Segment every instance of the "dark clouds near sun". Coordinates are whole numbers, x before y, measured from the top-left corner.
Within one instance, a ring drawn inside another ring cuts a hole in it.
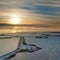
[[[34,24],[34,23],[42,25],[40,24],[43,24],[43,26],[46,25],[50,27],[51,25],[51,27],[54,26],[59,27],[60,23],[60,1],[58,0],[0,0],[0,26],[2,22],[8,22],[9,18],[9,14],[12,13],[17,13],[21,15],[22,15],[22,19],[26,21],[26,22],[29,21],[31,22],[30,23]],[[30,20],[31,20],[32,21],[30,21]],[[34,22],[33,23],[33,21],[34,21]],[[47,22],[47,23],[46,24],[46,22]],[[37,26],[38,26],[38,25],[37,24]],[[40,25],[40,27],[41,27],[41,26]]]

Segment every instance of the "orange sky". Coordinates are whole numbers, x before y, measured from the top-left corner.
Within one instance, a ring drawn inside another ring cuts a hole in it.
[[[6,29],[8,31],[15,30],[13,31],[17,30],[15,31],[21,31],[19,30],[23,31],[21,30],[28,31],[26,30],[33,31],[60,31],[60,1],[56,0],[58,1],[53,0],[49,1],[51,0],[7,0],[9,1],[5,0],[0,0],[0,32],[2,32]],[[16,26],[17,25],[19,24],[20,25],[24,24],[22,25],[26,25],[24,26]],[[14,26],[11,26],[11,25],[16,25]],[[6,25],[6,26],[3,25],[7,24]],[[10,24],[11,24],[10,27],[9,24]]]

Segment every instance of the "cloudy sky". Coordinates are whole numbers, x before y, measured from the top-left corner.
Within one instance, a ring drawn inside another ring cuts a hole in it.
[[[18,24],[27,24],[28,26],[28,24],[34,27],[40,27],[38,29],[44,28],[42,29],[46,28],[44,29],[48,28],[46,29],[50,30],[48,29],[53,30],[57,30],[58,31],[59,30],[60,32],[60,0],[0,0],[0,29],[4,27],[1,27],[6,24],[7,25],[11,24],[13,23],[10,23],[10,19],[11,21],[12,17],[16,15],[18,18],[19,16],[19,19],[23,22],[18,21],[21,22]]]

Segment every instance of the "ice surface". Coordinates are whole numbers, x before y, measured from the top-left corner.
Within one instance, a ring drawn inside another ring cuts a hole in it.
[[[60,60],[60,37],[55,37],[54,35],[53,37],[49,37],[49,38],[41,38],[41,39],[39,38],[38,39],[35,39],[34,37],[25,37],[26,41],[28,44],[36,44],[37,46],[41,47],[42,49],[38,51],[31,53],[26,52],[26,53],[18,53],[15,57],[9,60]],[[19,38],[12,38],[12,39],[0,39],[0,56],[6,53],[7,53],[14,50],[16,48],[19,40]],[[26,33],[23,33],[23,36],[25,34],[26,35]],[[30,35],[33,35],[33,34],[29,33]],[[37,35],[40,35],[37,33]],[[27,34],[28,35],[28,33]],[[52,33],[51,33],[52,34]],[[20,34],[21,35],[21,34]],[[35,35],[35,34],[34,34]]]

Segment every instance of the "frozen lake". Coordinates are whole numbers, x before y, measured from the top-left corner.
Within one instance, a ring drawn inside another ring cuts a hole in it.
[[[54,37],[42,38],[37,38],[37,39],[34,37],[25,37],[27,43],[30,44],[36,44],[37,46],[43,48],[40,50],[36,51],[32,53],[25,52],[21,53],[17,53],[17,55],[9,60],[60,60],[60,37],[56,37],[52,36]],[[0,39],[0,56],[5,54],[9,52],[14,50],[14,48],[15,50],[17,46],[19,41],[19,38],[14,37],[16,38],[6,39]]]

